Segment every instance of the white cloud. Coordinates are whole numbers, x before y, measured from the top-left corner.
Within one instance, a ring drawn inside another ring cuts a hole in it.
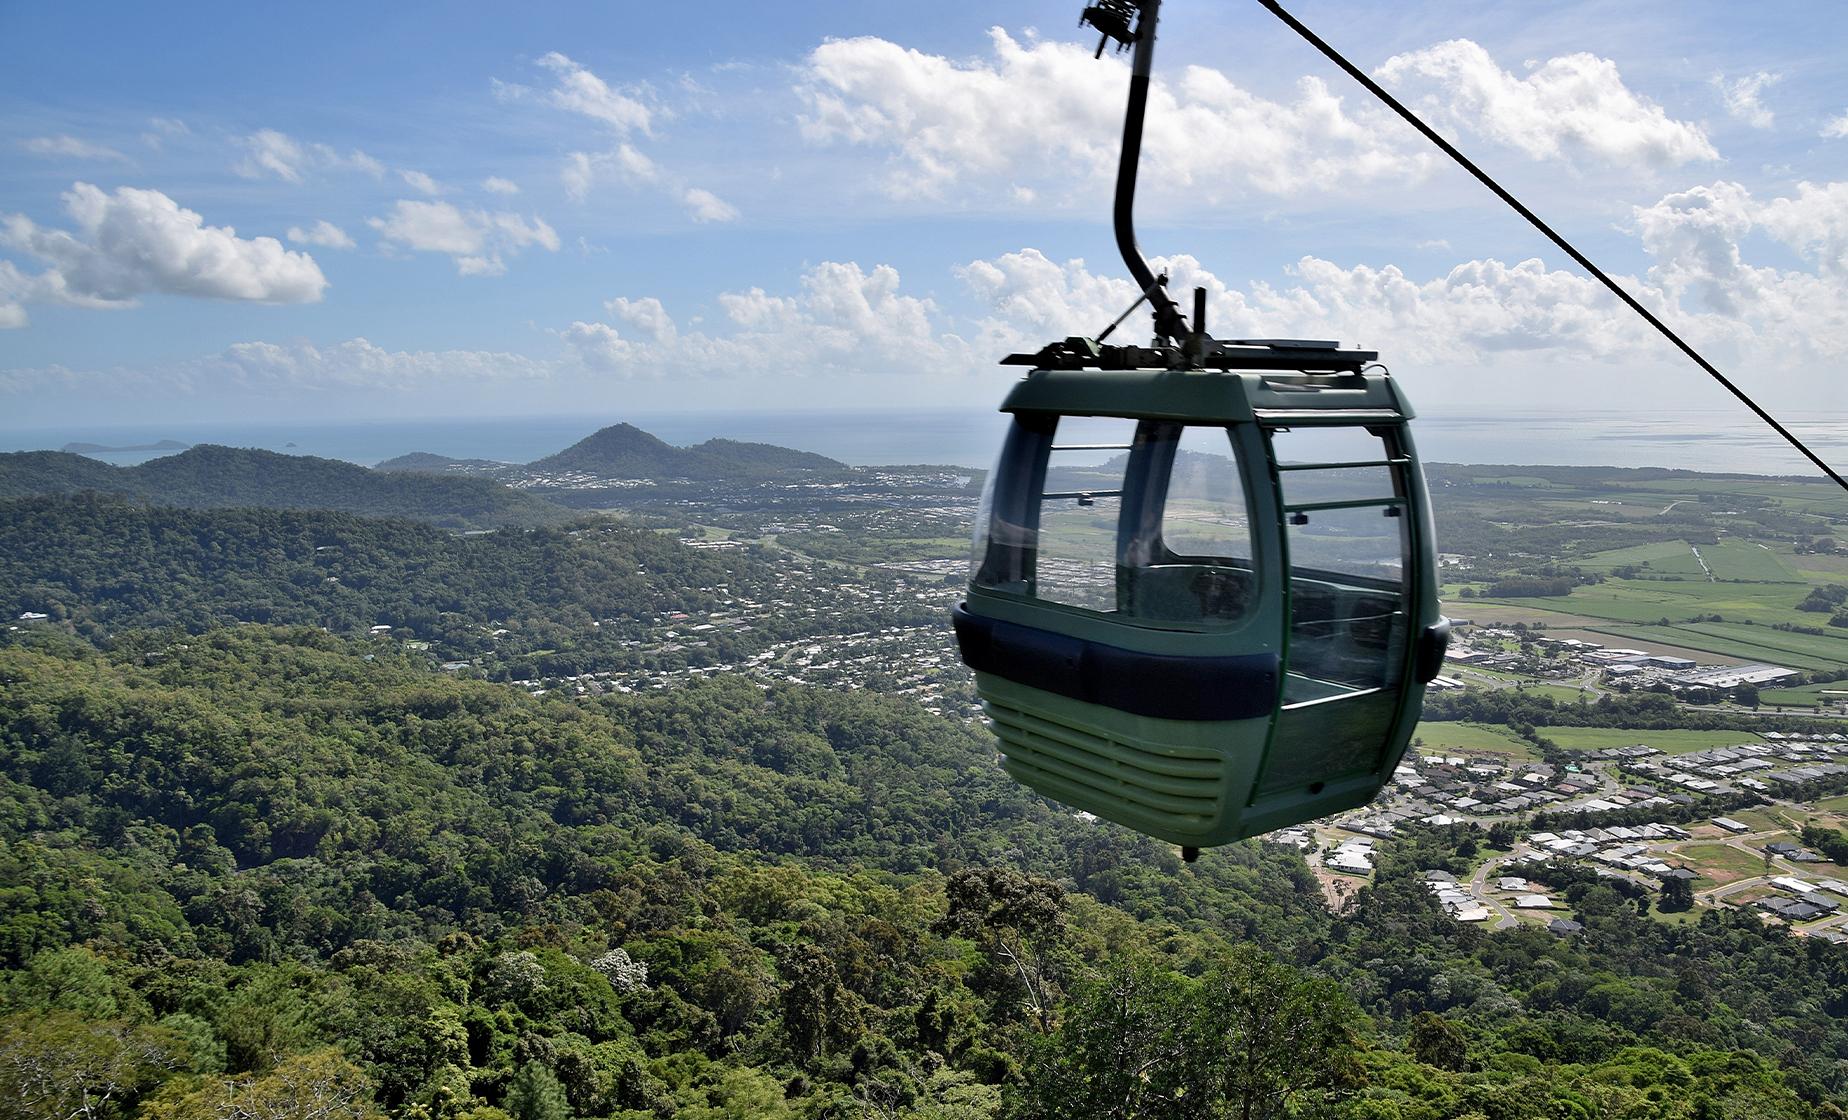
[[[0,393],[25,393],[45,389],[106,393],[115,397],[164,397],[254,391],[269,394],[279,390],[326,391],[384,390],[390,392],[436,391],[495,382],[542,380],[551,376],[556,364],[513,353],[468,350],[420,351],[387,350],[360,336],[324,346],[301,340],[282,343],[255,341],[235,343],[219,353],[147,367],[121,367],[80,371],[58,366],[0,369]]]
[[[406,184],[423,194],[434,196],[444,193],[445,188],[425,172],[405,169],[400,171],[399,175]]]
[[[740,215],[736,208],[708,190],[700,188],[689,188],[682,194],[682,199],[694,221],[701,223],[720,222],[729,222],[737,219]]]
[[[65,157],[77,159],[108,160],[128,162],[128,157],[121,152],[103,145],[96,144],[65,134],[55,136],[31,138],[22,142],[22,147],[33,154],[50,157]]]
[[[1460,38],[1388,59],[1375,73],[1415,106],[1426,119],[1469,130],[1517,149],[1535,159],[1589,162],[1625,168],[1657,168],[1719,157],[1699,125],[1670,119],[1662,107],[1626,87],[1614,62],[1583,52],[1546,60],[1523,79],[1501,68],[1480,44]]]
[[[644,297],[635,299],[617,297],[605,302],[604,307],[610,315],[643,331],[652,339],[658,341],[671,341],[677,333],[676,325],[657,297]]]
[[[24,328],[29,325],[29,317],[24,306],[27,300],[42,298],[36,279],[25,274],[10,261],[0,259],[0,330]]]
[[[1127,64],[1114,58],[1094,62],[1089,51],[1073,44],[1017,40],[997,27],[990,31],[993,58],[962,63],[874,38],[825,41],[806,58],[797,92],[809,106],[800,128],[809,142],[874,146],[891,152],[893,168],[885,187],[895,197],[935,196],[962,180],[992,180],[998,196],[1029,200],[1079,180],[1104,179],[1115,173]],[[1320,79],[1304,78],[1290,102],[1271,101],[1242,89],[1217,70],[1189,66],[1176,82],[1157,81],[1152,88],[1144,143],[1144,179],[1154,190],[1186,190],[1206,202],[1251,189],[1273,194],[1360,189],[1377,182],[1416,180],[1431,163],[1374,109],[1352,114]]]
[[[623,137],[634,131],[650,135],[652,109],[632,93],[615,90],[591,71],[559,52],[550,52],[539,59],[538,64],[556,75],[556,84],[545,96],[553,106],[594,119]]]
[[[1840,115],[1827,120],[1821,130],[1820,134],[1823,138],[1838,139],[1848,138],[1848,111]]]
[[[369,219],[369,223],[387,242],[416,251],[446,253],[454,259],[460,276],[498,275],[505,271],[504,255],[509,257],[532,245],[556,252],[560,243],[556,232],[538,216],[527,218],[510,211],[463,210],[447,202],[397,200],[389,217]]]
[[[289,241],[299,244],[306,244],[335,249],[350,249],[355,247],[354,240],[339,227],[324,219],[305,230],[299,227],[291,227],[285,232]]]
[[[633,184],[653,181],[658,176],[658,169],[651,159],[626,142],[609,151],[598,153],[570,152],[561,173],[561,180],[569,197],[581,202],[599,181],[612,175],[625,182]]]
[[[1217,337],[1326,337],[1378,348],[1387,359],[1419,368],[1459,368],[1507,362],[1515,354],[1570,374],[1578,363],[1619,361],[1681,371],[1671,350],[1600,284],[1588,277],[1531,260],[1511,264],[1491,259],[1466,261],[1437,276],[1415,277],[1396,266],[1346,265],[1306,256],[1289,269],[1287,282],[1231,287],[1188,256],[1153,260],[1172,274],[1172,291],[1207,288],[1209,326]],[[1617,281],[1725,367],[1785,369],[1790,385],[1823,386],[1848,349],[1848,183],[1800,184],[1794,195],[1759,202],[1740,184],[1723,182],[1669,195],[1635,211],[1631,228],[1654,263],[1644,278],[1618,276]],[[1136,297],[1134,285],[1114,274],[1093,273],[1082,260],[1058,262],[1030,248],[957,269],[966,288],[989,309],[972,332],[976,352],[1026,351],[1071,334],[1095,334]],[[1781,241],[1815,264],[1814,272],[1753,265],[1740,248],[1754,232]]]
[[[242,177],[255,179],[271,176],[293,183],[303,183],[308,172],[323,170],[356,170],[376,178],[383,175],[385,168],[381,162],[356,148],[343,155],[329,145],[317,143],[305,144],[282,132],[272,129],[263,129],[235,141],[245,152],[245,157],[233,166],[233,171]]]
[[[1744,77],[1728,81],[1721,75],[1715,75],[1711,82],[1721,95],[1724,105],[1730,115],[1753,128],[1768,129],[1774,125],[1774,113],[1762,104],[1759,96],[1764,90],[1782,80],[1782,74],[1761,71]]]
[[[1634,229],[1657,262],[1648,275],[1666,294],[1678,318],[1672,322],[1764,365],[1784,365],[1793,379],[1835,368],[1848,353],[1848,232],[1848,183],[1800,184],[1794,196],[1758,201],[1739,183],[1724,181],[1672,194],[1634,212]],[[1740,243],[1757,231],[1784,243],[1815,264],[1815,272],[1755,265],[1746,259]]]
[[[1290,282],[1279,287],[1264,282],[1236,290],[1186,255],[1151,262],[1172,274],[1171,290],[1208,289],[1208,326],[1216,336],[1333,338],[1380,350],[1387,361],[1426,367],[1439,363],[1473,365],[1505,352],[1546,350],[1583,358],[1607,358],[1623,352],[1635,335],[1614,311],[1615,303],[1596,282],[1531,260],[1511,265],[1490,259],[1466,262],[1441,275],[1420,281],[1395,266],[1342,265],[1306,256],[1289,269]],[[958,273],[968,289],[991,308],[976,332],[975,349],[990,354],[1036,350],[1047,342],[1073,334],[1094,335],[1137,296],[1128,279],[1091,272],[1081,259],[1057,263],[1036,250],[1027,249],[963,266]]]
[[[44,272],[30,277],[8,264],[9,276],[0,277],[0,301],[12,307],[3,316],[16,322],[27,299],[94,307],[133,306],[138,296],[148,292],[271,303],[318,302],[327,282],[311,256],[286,249],[274,237],[239,238],[233,228],[207,226],[199,213],[184,209],[159,191],[123,187],[110,194],[81,181],[61,197],[75,226],[74,231],[41,227],[20,213],[0,217],[0,246],[29,254],[49,264]]]
[[[938,311],[930,300],[902,294],[898,272],[885,264],[866,270],[852,262],[825,262],[806,272],[796,295],[772,295],[759,288],[720,294],[717,299],[727,321],[721,330],[678,331],[654,298],[611,300],[605,309],[636,330],[637,337],[628,337],[611,324],[577,321],[559,333],[574,360],[599,372],[658,377],[866,375],[891,372],[935,375],[969,368],[968,349],[954,333],[938,330]]]
[[[191,129],[181,119],[157,116],[149,118],[147,129],[141,133],[141,141],[150,148],[160,149],[167,140],[190,135]]]
[[[191,372],[196,379],[227,373],[241,381],[283,383],[306,387],[337,387],[360,386],[398,390],[446,386],[461,382],[546,378],[550,371],[546,364],[521,355],[482,351],[389,351],[361,337],[322,347],[301,341],[285,344],[254,342],[234,344],[216,358],[201,360]]]
[[[621,337],[615,328],[603,323],[575,321],[560,334],[566,344],[584,366],[596,370],[609,372],[621,369],[633,356],[638,347]]]
[[[517,184],[510,180],[496,176],[490,176],[482,181],[481,188],[491,193],[508,196],[520,193],[520,188]]]

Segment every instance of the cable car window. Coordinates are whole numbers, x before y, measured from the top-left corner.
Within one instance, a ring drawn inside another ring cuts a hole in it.
[[[1251,550],[1250,533],[1243,481],[1231,448],[1229,434],[1225,428],[1191,427],[1183,429],[1175,455],[1162,514],[1162,537],[1168,551],[1178,558],[1235,562],[1248,569]]]
[[[1136,432],[1136,421],[1118,418],[1066,417],[1060,421],[1048,454],[1038,522],[1035,594],[1039,599],[1100,612],[1112,612],[1118,608],[1118,526],[1125,475]]]
[[[1245,618],[1256,591],[1245,486],[1227,428],[1152,421],[1141,424],[1124,494],[1119,607],[1126,614],[1156,624],[1171,623],[1189,627],[1218,626]]]

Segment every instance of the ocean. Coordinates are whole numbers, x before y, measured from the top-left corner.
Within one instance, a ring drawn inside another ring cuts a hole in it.
[[[407,452],[424,451],[455,457],[527,462],[560,450],[605,425],[626,421],[678,446],[716,437],[767,443],[820,453],[854,465],[937,464],[978,467],[991,465],[1004,421],[998,412],[942,409],[872,412],[640,412],[619,416],[552,416],[491,419],[403,420],[290,424],[172,424],[108,427],[74,424],[38,429],[0,429],[0,450],[56,450],[73,441],[115,446],[150,444],[167,438],[188,444],[213,443],[340,459],[369,466]],[[1647,466],[1774,475],[1816,476],[1815,469],[1748,413],[1518,413],[1489,416],[1423,415],[1412,428],[1425,461],[1481,464]],[[1789,418],[1786,423],[1838,469],[1848,466],[1848,412]],[[126,466],[165,452],[94,453],[99,460]]]

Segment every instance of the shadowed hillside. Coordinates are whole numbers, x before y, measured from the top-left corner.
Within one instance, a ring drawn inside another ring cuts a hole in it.
[[[66,452],[25,452],[0,455],[0,499],[89,492],[118,495],[154,504],[192,508],[252,507],[278,509],[322,509],[373,516],[405,516],[452,528],[556,524],[571,516],[550,503],[487,479],[379,472],[338,460],[202,444],[189,450],[129,467],[116,467]]]

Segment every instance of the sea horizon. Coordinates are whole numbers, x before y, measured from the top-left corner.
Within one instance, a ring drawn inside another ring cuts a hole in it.
[[[188,445],[219,444],[338,459],[369,466],[415,451],[520,464],[550,455],[608,425],[627,422],[677,447],[716,438],[765,443],[823,454],[851,465],[939,464],[973,468],[989,467],[1006,423],[1003,413],[968,409],[818,410],[636,411],[621,415],[390,419],[273,423],[159,423],[116,425],[74,423],[0,430],[0,451],[60,450],[73,442],[122,447],[172,440]],[[1716,412],[1633,413],[1515,413],[1492,416],[1428,416],[1414,421],[1413,432],[1424,461],[1478,465],[1650,467],[1773,476],[1821,477],[1812,465],[1751,416]],[[1848,411],[1785,421],[1821,455],[1837,465],[1848,462]],[[83,452],[114,465],[133,465],[172,451]]]

